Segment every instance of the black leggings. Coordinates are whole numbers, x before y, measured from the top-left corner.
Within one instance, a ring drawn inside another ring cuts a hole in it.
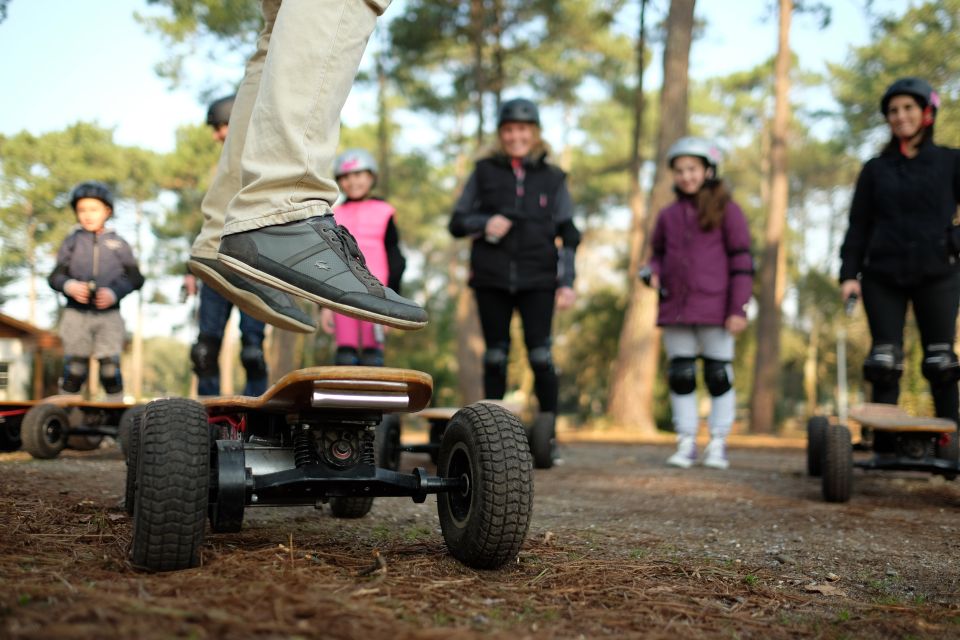
[[[508,353],[510,344],[510,325],[514,309],[518,309],[521,317],[528,357],[537,349],[549,349],[551,344],[551,332],[555,298],[555,290],[535,290],[513,293],[498,289],[474,289],[482,329],[488,354],[492,350],[501,350]],[[558,401],[558,383],[556,371],[552,364],[544,366],[542,362],[533,367],[535,376],[535,391],[541,412],[556,412]],[[506,390],[506,362],[501,366],[484,366],[484,387],[485,397],[493,399],[502,398]]]
[[[892,344],[902,348],[907,305],[911,302],[924,350],[931,344],[949,344],[952,351],[956,330],[956,322],[960,300],[960,275],[954,275],[908,287],[898,286],[875,277],[864,276],[861,284],[864,308],[868,319],[873,345]],[[956,381],[943,384],[930,384],[937,416],[958,421],[960,410],[960,394]],[[873,383],[872,402],[896,404],[899,396],[899,383],[895,382],[889,385]]]

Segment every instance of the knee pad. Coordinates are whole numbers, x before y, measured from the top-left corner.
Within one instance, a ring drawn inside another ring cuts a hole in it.
[[[668,383],[670,391],[679,395],[686,395],[694,392],[696,387],[696,359],[692,357],[677,357],[670,360],[668,364]]]
[[[878,344],[873,347],[864,362],[863,367],[864,379],[874,384],[887,385],[895,385],[903,374],[903,359],[902,350],[898,345],[888,344]]]
[[[500,345],[496,345],[487,349],[484,354],[483,359],[483,363],[485,372],[493,374],[502,375],[506,373],[509,355],[509,343]]]
[[[350,347],[338,347],[335,354],[335,365],[340,366],[354,366],[359,364],[359,355],[356,348]]]
[[[89,359],[86,357],[65,355],[62,388],[64,392],[71,393],[76,393],[80,391],[89,374]]]
[[[703,375],[705,385],[710,395],[714,397],[721,396],[732,388],[732,384],[731,377],[728,373],[728,367],[730,363],[726,361],[703,357],[704,368]]]
[[[528,361],[535,374],[540,373],[544,373],[552,371],[554,367],[552,359],[551,346],[545,345],[537,347],[531,349],[528,354]]]
[[[194,367],[194,372],[201,378],[213,377],[219,375],[219,366],[218,361],[221,344],[221,340],[212,336],[201,334],[196,342],[191,349],[190,357]]]
[[[240,360],[246,372],[248,379],[258,379],[266,377],[268,372],[262,348],[258,345],[253,344],[243,345],[240,354]]]
[[[929,345],[925,350],[924,357],[921,368],[923,376],[934,386],[955,383],[960,379],[960,363],[950,344],[942,343]]]
[[[99,358],[99,376],[101,384],[106,392],[110,394],[122,392],[123,386],[119,356]]]
[[[375,366],[379,367],[384,365],[384,353],[382,349],[374,348],[364,348],[360,356],[360,364],[363,366]]]

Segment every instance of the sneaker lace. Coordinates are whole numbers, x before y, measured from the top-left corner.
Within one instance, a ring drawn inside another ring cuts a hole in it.
[[[365,258],[361,251],[355,238],[346,227],[338,224],[335,228],[335,235],[340,241],[346,255],[354,259],[360,268],[356,270],[358,276],[363,283],[380,289],[383,285],[367,268]]]

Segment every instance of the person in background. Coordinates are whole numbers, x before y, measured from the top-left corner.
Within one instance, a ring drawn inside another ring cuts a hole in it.
[[[122,298],[143,286],[144,280],[130,246],[126,241],[104,225],[113,214],[114,198],[109,187],[101,182],[89,181],[76,184],[69,199],[79,225],[65,238],[58,251],[55,266],[48,279],[49,287],[66,295],[67,301],[60,323],[60,333],[64,350],[64,366],[60,393],[78,394],[89,376],[89,362],[91,357],[98,360],[100,381],[109,401],[122,401],[123,389],[120,357],[124,346],[125,328],[119,309]]]
[[[333,209],[336,221],[354,237],[369,270],[382,284],[399,293],[401,277],[405,268],[405,259],[400,250],[399,237],[395,221],[395,209],[384,200],[371,196],[377,180],[378,166],[372,155],[364,149],[348,149],[337,157],[333,171],[345,200]],[[384,328],[380,325],[335,313],[325,307],[321,313],[321,326],[324,331],[335,336],[336,346],[335,364],[342,365],[382,366],[384,362]]]
[[[929,382],[937,416],[958,421],[960,368],[953,348],[960,295],[960,234],[954,222],[960,197],[960,155],[957,150],[934,144],[934,126],[940,104],[939,97],[927,81],[912,76],[894,81],[880,99],[880,108],[892,136],[882,151],[863,166],[857,181],[849,216],[849,224],[841,250],[841,295],[844,300],[861,297],[872,337],[872,347],[863,365],[864,378],[872,384],[872,402],[897,404],[899,393],[899,380],[903,372],[903,337],[907,306],[912,305],[923,348],[922,374]],[[874,448],[882,453],[893,443],[875,441]]]
[[[558,404],[558,378],[552,356],[552,324],[555,308],[566,309],[574,304],[575,254],[581,236],[573,220],[573,204],[563,170],[547,162],[548,148],[541,136],[539,112],[535,103],[523,98],[503,102],[499,114],[496,146],[488,156],[479,160],[455,206],[448,228],[454,237],[469,237],[472,241],[469,285],[473,288],[486,347],[483,359],[485,397],[501,399],[506,391],[510,341],[510,323],[515,310],[520,311],[528,360],[534,375],[534,387],[542,417],[554,422]]]
[[[753,266],[750,250],[750,233],[745,217],[718,176],[719,150],[712,142],[697,137],[684,137],[675,142],[667,152],[667,161],[672,171],[677,200],[659,212],[652,238],[652,256],[645,279],[660,292],[658,320],[668,361],[668,379],[673,420],[677,436],[677,450],[666,463],[687,469],[697,461],[696,437],[699,424],[696,390],[697,359],[703,359],[703,383],[712,398],[708,422],[710,438],[702,460],[705,467],[728,469],[726,442],[735,418],[736,399],[733,384],[734,337],[747,327],[745,307],[751,297]]]

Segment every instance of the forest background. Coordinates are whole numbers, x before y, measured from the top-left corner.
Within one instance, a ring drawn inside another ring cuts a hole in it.
[[[578,253],[578,304],[556,318],[554,354],[561,376],[561,410],[579,425],[618,426],[648,433],[670,425],[653,312],[656,300],[635,278],[656,211],[669,200],[668,178],[659,159],[671,141],[686,133],[714,138],[725,152],[721,172],[750,221],[758,270],[748,332],[739,338],[735,368],[742,430],[783,432],[814,411],[835,411],[838,331],[846,329],[852,402],[861,396],[859,365],[870,344],[862,312],[849,319],[842,314],[836,278],[837,256],[858,166],[886,141],[877,101],[890,80],[907,74],[927,77],[943,96],[936,138],[942,144],[960,144],[960,58],[960,0],[903,3],[855,2],[871,38],[822,70],[803,69],[789,37],[797,31],[826,32],[842,0],[811,2],[768,0],[761,15],[744,16],[741,34],[725,34],[749,40],[760,21],[779,25],[778,53],[752,66],[698,80],[689,76],[690,50],[713,35],[694,0],[395,0],[375,32],[344,121],[341,147],[362,146],[376,152],[382,168],[377,192],[394,204],[409,266],[402,291],[427,306],[432,321],[424,331],[388,335],[387,364],[424,370],[434,376],[436,405],[455,405],[479,398],[482,345],[466,280],[468,243],[451,239],[445,228],[453,204],[479,150],[492,139],[499,102],[522,94],[541,103],[554,161],[566,170],[584,240]],[[81,179],[102,179],[115,187],[120,198],[115,225],[136,247],[149,284],[124,305],[134,349],[124,360],[129,389],[139,397],[189,394],[191,381],[188,351],[195,334],[193,301],[182,302],[175,293],[189,246],[200,224],[199,205],[219,153],[200,117],[179,126],[171,151],[117,143],[115,129],[82,119],[57,131],[0,133],[0,301],[41,326],[55,327],[59,313],[44,280],[57,247],[74,222],[67,199],[70,187]],[[260,22],[258,0],[148,0],[137,13],[145,38],[163,43],[155,72],[174,88],[190,90],[199,106],[234,89]],[[324,333],[305,337],[274,330],[268,338],[268,358],[274,378],[294,368],[331,362],[332,343]],[[915,411],[930,411],[913,327],[908,329],[903,403]],[[509,368],[515,398],[529,403],[532,383],[518,332]],[[0,39],[15,26],[19,0],[0,0]],[[99,83],[123,83],[104,70],[77,68],[75,74],[88,74],[91,95]],[[232,353],[223,359],[229,379],[243,376]],[[105,43],[94,22],[82,27]],[[29,56],[3,64],[31,65]],[[54,379],[59,365],[51,359],[47,366]],[[31,70],[43,82],[43,68]]]

